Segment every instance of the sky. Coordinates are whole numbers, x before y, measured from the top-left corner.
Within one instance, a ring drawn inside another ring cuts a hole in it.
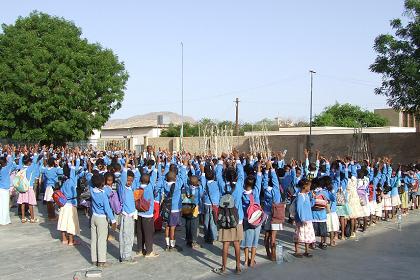
[[[290,1],[282,0],[231,0],[103,1],[92,0],[52,1],[27,0],[23,1],[0,1],[0,23],[12,24],[20,16],[27,16],[31,11],[35,10],[62,17],[72,21],[83,30],[82,36],[113,50],[126,67],[130,75],[122,106],[111,118],[123,118],[155,111],[169,111],[181,113],[181,41],[184,46],[184,114],[198,120],[205,117],[221,120],[235,120],[235,98],[239,98],[239,117],[241,121],[253,121],[275,117],[308,120],[310,103],[310,69],[316,71],[313,83],[313,105],[314,115],[320,113],[324,107],[332,104],[348,102],[369,110],[387,107],[385,98],[374,94],[373,89],[379,85],[382,77],[369,71],[369,65],[373,63],[376,56],[372,47],[376,36],[382,33],[391,33],[390,20],[402,16],[404,0],[355,0],[351,1],[313,0]]]

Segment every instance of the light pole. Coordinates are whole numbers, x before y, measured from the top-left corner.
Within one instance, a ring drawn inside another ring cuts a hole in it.
[[[184,125],[184,105],[183,100],[184,102],[183,89],[183,42],[181,42],[181,104],[181,124],[180,141],[180,145],[181,153],[183,150],[183,143]]]
[[[311,148],[312,144],[311,140],[312,136],[312,125],[313,107],[313,74],[317,73],[313,70],[308,71],[310,72],[310,124],[309,139],[308,143],[309,145],[309,149]]]

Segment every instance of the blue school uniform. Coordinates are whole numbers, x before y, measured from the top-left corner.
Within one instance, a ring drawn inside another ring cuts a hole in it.
[[[296,198],[296,214],[295,218],[297,222],[303,223],[304,222],[308,222],[313,220],[312,210],[313,202],[309,196],[308,193],[299,193]]]
[[[273,203],[278,204],[281,202],[281,196],[279,186],[279,181],[277,177],[276,173],[274,169],[269,170],[271,171],[264,171],[263,183],[264,195],[263,209],[266,214],[271,214],[272,212],[272,205]],[[270,187],[268,183],[269,179],[268,176],[269,172],[271,173],[272,181],[272,187]]]
[[[7,159],[7,164],[3,167],[0,170],[0,189],[5,189],[9,190],[10,186],[11,186],[10,175],[17,167],[17,166],[12,156],[8,156]]]
[[[94,188],[90,187],[91,199],[91,204],[92,214],[96,216],[102,217],[106,216],[111,223],[115,223],[116,222],[112,209],[111,209],[108,197],[106,193],[103,189]]]
[[[76,169],[78,169],[80,164],[80,160],[78,158],[76,161],[76,165],[70,167],[70,178],[69,178],[65,181],[60,189],[67,199],[67,204],[72,204],[73,206],[77,206],[77,192],[76,190],[77,186],[77,182]]]
[[[150,207],[148,211],[144,212],[139,212],[139,216],[143,217],[144,218],[151,218],[153,217],[154,209],[154,190],[156,182],[157,175],[157,171],[153,170],[151,175],[149,184],[145,185],[146,184],[140,184],[139,187],[140,188],[144,190],[144,194],[143,195],[144,199],[150,202]]]

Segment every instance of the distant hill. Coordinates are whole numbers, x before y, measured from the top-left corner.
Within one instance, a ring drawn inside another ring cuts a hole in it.
[[[122,128],[143,127],[154,127],[158,125],[158,116],[162,114],[167,123],[172,123],[176,125],[181,124],[181,115],[173,112],[163,111],[161,112],[153,112],[142,115],[138,115],[125,119],[111,119],[104,125],[102,129],[115,129]],[[184,116],[184,122],[195,123],[195,121],[192,117]]]

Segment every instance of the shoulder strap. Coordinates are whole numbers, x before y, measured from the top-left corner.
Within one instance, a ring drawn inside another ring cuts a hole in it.
[[[168,197],[172,198],[175,188],[176,182],[174,182],[171,186],[170,191]]]
[[[249,194],[250,206],[251,206],[255,204],[253,193],[251,192],[250,196]]]
[[[206,180],[206,186],[205,186],[207,194],[209,198],[211,204],[213,207],[213,203],[210,195],[208,184]]]

